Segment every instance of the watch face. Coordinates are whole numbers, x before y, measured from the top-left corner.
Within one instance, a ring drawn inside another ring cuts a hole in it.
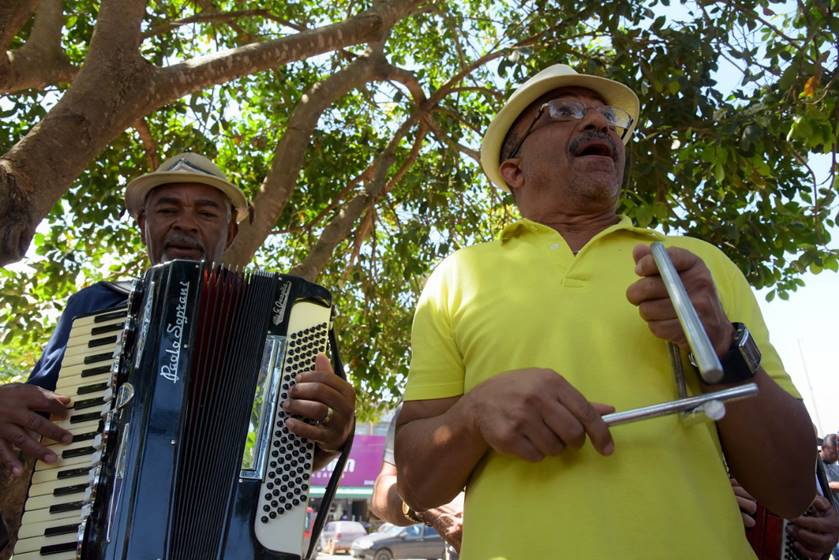
[[[752,373],[756,372],[760,365],[761,359],[761,353],[750,334],[748,330],[744,325],[740,324],[737,329],[737,342],[738,348],[747,366]]]

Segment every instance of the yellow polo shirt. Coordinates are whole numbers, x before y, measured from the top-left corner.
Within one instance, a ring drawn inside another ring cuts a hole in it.
[[[575,256],[560,235],[551,228],[525,219],[504,229],[498,240],[461,250],[445,260],[431,276],[418,303],[412,331],[412,362],[404,400],[422,400],[458,396],[500,372],[531,367],[550,368],[560,373],[589,400],[614,405],[618,411],[675,399],[676,389],[665,341],[654,337],[624,292],[636,279],[632,249],[637,244],[660,240],[669,246],[680,246],[699,255],[710,269],[729,320],[746,323],[762,351],[764,368],[783,389],[798,396],[769,340],[767,330],[750,287],[736,266],[716,248],[695,238],[665,237],[651,230],[634,227],[626,217],[596,236]],[[467,486],[462,560],[718,559],[754,559],[723,464],[715,426],[709,422],[687,424],[674,415],[614,427],[615,454],[604,458],[589,445],[534,463],[490,451],[477,466]],[[689,389],[698,394],[698,379],[689,372]]]

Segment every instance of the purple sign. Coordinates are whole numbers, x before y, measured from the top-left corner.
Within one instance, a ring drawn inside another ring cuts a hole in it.
[[[352,448],[339,484],[346,487],[372,487],[381,468],[383,458],[385,442],[385,435],[355,435]],[[336,459],[323,469],[312,474],[311,483],[313,487],[325,487],[328,482],[337,461]]]

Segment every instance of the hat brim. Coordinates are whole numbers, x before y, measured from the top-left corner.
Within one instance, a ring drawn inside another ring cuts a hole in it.
[[[135,219],[144,206],[146,197],[151,190],[161,185],[177,183],[197,183],[207,185],[215,188],[222,192],[231,202],[236,212],[236,220],[238,224],[248,217],[249,213],[248,204],[242,192],[232,184],[219,178],[209,175],[178,172],[154,172],[139,177],[129,182],[126,188],[125,198],[126,208]]]
[[[500,172],[500,154],[503,143],[509,130],[524,110],[541,96],[555,89],[574,86],[589,89],[601,96],[606,104],[625,110],[632,117],[633,121],[623,138],[624,144],[628,143],[636,126],[640,110],[640,105],[637,95],[627,86],[619,82],[593,75],[571,73],[549,76],[534,80],[514,93],[490,124],[482,142],[480,154],[481,165],[488,177],[495,186],[509,192],[509,188]]]

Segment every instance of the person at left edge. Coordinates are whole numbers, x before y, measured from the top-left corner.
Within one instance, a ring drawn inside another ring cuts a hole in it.
[[[238,233],[238,223],[248,216],[249,206],[244,193],[229,181],[221,170],[206,157],[193,153],[181,153],[167,160],[155,171],[134,179],[127,186],[125,196],[126,207],[137,223],[152,265],[178,258],[217,261]],[[39,442],[40,436],[70,442],[72,435],[48,420],[41,413],[63,414],[71,404],[69,397],[54,392],[72,321],[77,316],[102,310],[121,304],[127,297],[126,291],[109,282],[99,282],[71,296],[54,332],[26,383],[0,384],[0,460],[16,477],[24,473],[16,449],[52,464],[57,457]],[[316,422],[311,424],[295,419],[288,419],[288,427],[294,434],[316,441],[314,468],[319,469],[327,464],[346,441],[353,427],[355,393],[351,385],[333,373],[329,360],[324,355],[318,355],[314,371],[303,374],[284,405],[288,412]]]

